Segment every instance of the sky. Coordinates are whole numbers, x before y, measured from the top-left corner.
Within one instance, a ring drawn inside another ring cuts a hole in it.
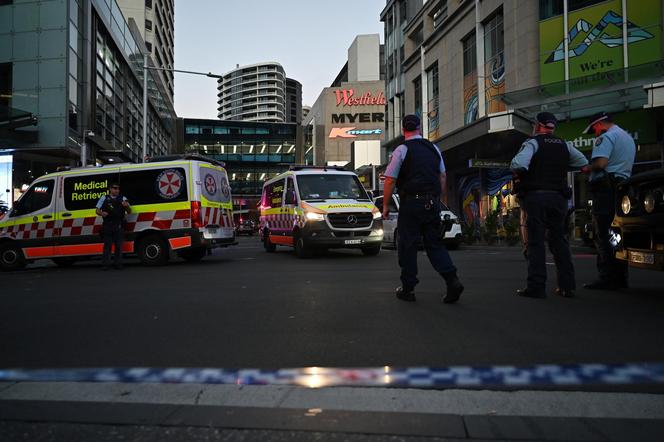
[[[313,105],[323,88],[329,86],[347,60],[347,51],[356,35],[378,33],[384,43],[380,13],[386,4],[384,0],[175,0],[175,69],[223,74],[235,68],[237,64],[244,65],[267,61],[278,61],[284,68],[287,76],[301,82],[303,86],[303,105]],[[217,87],[216,79],[193,75],[175,73],[175,107],[178,117],[217,119]]]

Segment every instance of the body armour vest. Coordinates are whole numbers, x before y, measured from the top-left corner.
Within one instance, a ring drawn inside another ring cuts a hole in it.
[[[568,187],[567,180],[567,173],[569,169],[570,154],[566,142],[560,138],[546,134],[542,134],[534,137],[538,144],[538,150],[532,157],[528,171],[522,179],[522,189],[525,191],[546,190],[566,192]]]
[[[422,139],[411,139],[403,143],[407,148],[407,152],[399,173],[397,180],[397,186],[400,194],[407,194],[427,193],[435,195],[440,195],[440,167],[441,157],[436,146],[428,140]]]

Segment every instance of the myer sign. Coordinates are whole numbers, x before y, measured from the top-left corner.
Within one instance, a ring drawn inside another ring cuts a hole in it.
[[[637,144],[651,144],[657,142],[657,133],[656,124],[652,113],[646,110],[637,110],[613,115],[613,122],[631,134]],[[588,151],[592,150],[596,138],[594,134],[588,135],[581,132],[587,127],[588,121],[586,118],[567,122],[560,122],[556,130],[556,135],[568,141],[572,142],[575,147],[582,151]]]

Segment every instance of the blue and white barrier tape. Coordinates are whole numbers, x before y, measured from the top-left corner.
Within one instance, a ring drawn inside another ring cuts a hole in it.
[[[390,367],[349,369],[315,367],[272,370],[248,369],[231,370],[212,368],[99,368],[65,369],[0,369],[0,381],[9,382],[21,381],[40,382],[47,381],[66,382],[180,383],[228,384],[247,385],[296,385],[314,388],[333,386],[386,386],[409,387],[478,387],[501,386],[519,387],[538,386],[609,385],[654,384],[664,383],[664,363],[643,363],[639,364],[615,364],[538,365],[527,367],[503,366],[481,367],[457,366],[442,368],[428,368],[424,367],[402,368]]]

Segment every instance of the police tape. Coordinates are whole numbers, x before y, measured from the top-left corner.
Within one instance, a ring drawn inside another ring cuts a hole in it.
[[[536,365],[527,367],[501,366],[482,367],[456,366],[441,368],[416,367],[402,368],[385,366],[376,368],[335,368],[313,367],[273,370],[247,369],[232,370],[213,368],[104,368],[54,369],[0,369],[0,382],[110,382],[133,383],[183,383],[251,385],[294,385],[315,388],[337,386],[376,387],[486,387],[497,386],[518,387],[594,385],[613,385],[658,384],[664,383],[664,363],[638,363],[634,364],[608,364]]]

